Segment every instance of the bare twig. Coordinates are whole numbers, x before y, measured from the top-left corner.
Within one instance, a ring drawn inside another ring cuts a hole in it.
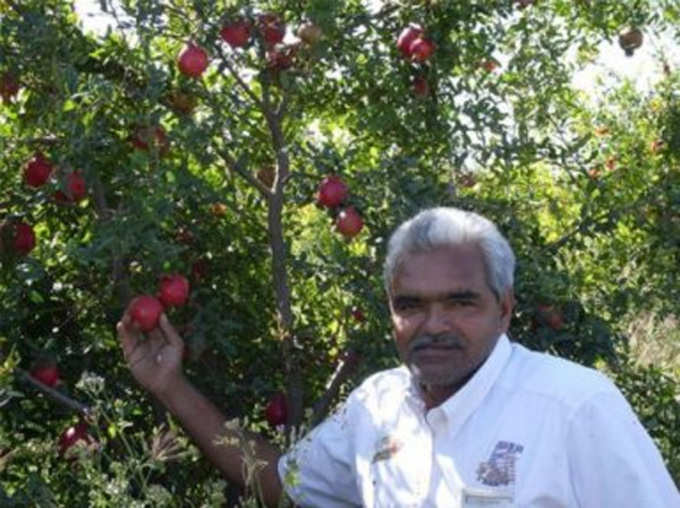
[[[274,113],[277,118],[280,119],[284,117],[287,112],[288,104],[289,104],[290,94],[286,92],[283,95],[282,99],[275,113]]]
[[[236,173],[247,181],[251,185],[261,192],[267,198],[271,197],[272,191],[249,172],[237,161],[224,149],[216,149],[217,152],[226,163],[230,170]]]
[[[53,399],[62,404],[86,416],[90,414],[91,410],[89,407],[44,384],[33,377],[26,371],[17,367],[15,370],[21,377]]]
[[[21,143],[25,145],[55,145],[60,143],[64,140],[56,136],[47,136],[43,137],[25,139],[21,140]]]
[[[609,209],[602,214],[596,217],[592,215],[587,215],[571,230],[558,239],[548,244],[543,247],[543,252],[550,251],[556,251],[564,245],[573,237],[579,233],[585,233],[590,229],[600,224],[606,223],[612,220],[612,217],[618,217],[625,213],[640,207],[644,203],[649,202],[650,196],[645,196],[632,202],[627,205],[617,209]]]
[[[339,389],[343,382],[353,374],[357,366],[356,355],[351,351],[347,351],[343,358],[338,364],[334,372],[327,383],[325,391],[321,397],[314,405],[311,425],[315,426],[323,420],[327,414],[331,403],[337,396]]]
[[[112,263],[112,278],[114,286],[117,289],[119,301],[124,305],[130,300],[131,292],[129,285],[129,278],[124,266],[123,260],[119,254],[115,254]],[[108,206],[106,198],[104,186],[98,176],[94,174],[93,181],[93,190],[95,207],[102,221],[107,222],[111,220],[113,216],[113,212]]]
[[[218,46],[218,51],[219,51],[223,66],[227,68],[238,84],[248,96],[257,106],[260,109],[264,111],[265,108],[263,102],[253,91],[238,73],[234,67],[230,63],[222,48]]]

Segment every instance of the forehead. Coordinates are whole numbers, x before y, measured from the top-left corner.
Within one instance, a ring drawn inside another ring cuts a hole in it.
[[[421,294],[430,294],[465,289],[475,289],[481,291],[487,287],[485,267],[481,249],[476,245],[441,246],[429,252],[411,253],[405,256],[396,271],[392,286],[393,292],[405,292]]]

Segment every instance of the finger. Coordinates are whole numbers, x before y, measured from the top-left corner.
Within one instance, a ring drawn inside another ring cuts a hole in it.
[[[128,326],[130,329],[134,331],[137,336],[139,336],[142,332],[139,324],[138,321],[134,320],[130,314],[126,312],[125,316],[127,320]]]
[[[131,333],[136,337],[141,338],[142,332],[137,321],[132,318],[132,317],[127,310],[122,317],[121,321],[130,333]]]
[[[164,345],[167,341],[161,329],[157,327],[151,331],[146,333],[151,343]]]
[[[164,334],[170,345],[178,349],[182,350],[184,347],[184,343],[182,339],[170,322],[167,317],[165,313],[163,313],[160,318],[159,323],[160,323],[160,327]]]
[[[139,342],[138,336],[126,325],[124,320],[122,320],[116,325],[117,334],[123,350],[124,355],[127,357],[135,350]]]

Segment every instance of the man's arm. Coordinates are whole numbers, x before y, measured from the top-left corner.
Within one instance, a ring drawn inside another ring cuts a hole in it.
[[[654,443],[623,396],[615,389],[594,396],[584,402],[572,416],[568,432],[568,451],[572,484],[579,506],[586,508],[602,506],[664,508],[680,506],[680,494],[664,465],[663,460]]]
[[[238,435],[225,427],[225,416],[185,378],[181,366],[181,360],[184,347],[182,339],[163,314],[160,320],[160,326],[144,338],[127,313],[117,325],[118,336],[129,367],[136,380],[156,397],[178,420],[206,456],[222,473],[229,480],[244,486],[244,454],[241,448],[227,443],[238,443]],[[277,465],[280,454],[276,448],[259,436],[247,433],[246,440],[254,442],[256,459],[266,463],[257,476],[264,500],[268,506],[276,506],[282,494],[282,486],[278,476]]]

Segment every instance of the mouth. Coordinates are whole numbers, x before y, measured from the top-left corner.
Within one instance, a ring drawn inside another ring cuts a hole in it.
[[[454,346],[450,346],[443,344],[428,344],[423,346],[419,346],[413,349],[414,352],[420,351],[437,350],[444,349],[442,350],[456,349],[456,347]]]
[[[411,352],[415,353],[423,351],[448,351],[461,348],[457,346],[449,344],[442,344],[430,343],[432,344],[427,344],[416,346]]]
[[[461,348],[448,345],[435,345],[431,344],[431,345],[420,346],[414,349],[411,353],[411,357],[412,361],[422,362],[435,361],[450,357],[454,353]]]

